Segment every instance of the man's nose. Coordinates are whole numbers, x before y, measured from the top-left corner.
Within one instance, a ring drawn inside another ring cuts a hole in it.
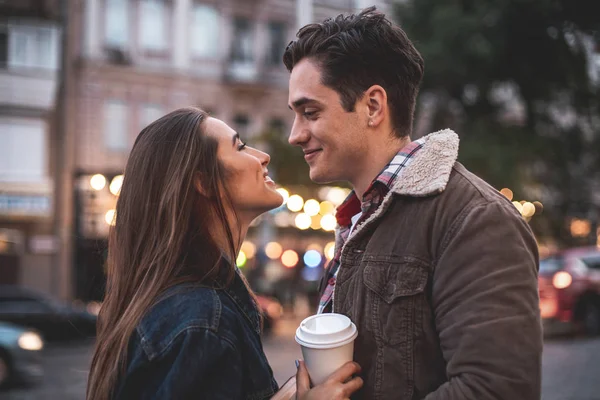
[[[288,138],[288,142],[292,145],[300,145],[308,141],[310,137],[310,133],[308,129],[307,129],[300,123],[299,123],[297,117],[294,121],[290,134]]]

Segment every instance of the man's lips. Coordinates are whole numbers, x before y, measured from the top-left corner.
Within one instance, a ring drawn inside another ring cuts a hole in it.
[[[308,161],[315,157],[316,157],[317,154],[323,150],[321,149],[314,149],[310,150],[304,150],[304,157],[306,161]]]
[[[304,150],[304,154],[307,155],[317,152],[323,149],[318,148],[320,149],[310,149]]]

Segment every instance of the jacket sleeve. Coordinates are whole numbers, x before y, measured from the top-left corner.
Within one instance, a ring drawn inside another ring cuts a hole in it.
[[[173,341],[162,354],[152,354],[144,365],[129,374],[125,378],[123,387],[117,399],[142,399],[146,400],[171,399],[191,399],[208,398],[218,400],[242,398],[239,385],[231,385],[230,382],[240,382],[242,378],[240,367],[241,363],[240,356],[233,343],[207,329],[196,329],[190,328],[175,337]]]
[[[542,338],[537,277],[539,261],[536,242],[527,224],[509,204],[492,203],[473,207],[458,217],[442,243],[442,251],[435,266],[432,288],[432,304],[442,352],[445,359],[448,381],[426,397],[426,400],[480,400],[485,399],[508,400],[533,400],[540,399]]]

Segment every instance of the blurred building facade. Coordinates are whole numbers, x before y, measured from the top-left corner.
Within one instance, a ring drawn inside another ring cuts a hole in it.
[[[58,165],[55,158],[56,130],[56,105],[60,74],[62,32],[59,1],[50,0],[8,0],[0,2],[0,283],[14,284],[26,282],[45,291],[52,291],[58,287],[53,269],[58,242],[54,233],[55,227],[53,218],[54,196],[54,176]]]
[[[391,8],[390,0],[169,0],[72,0],[69,7],[69,42],[64,120],[63,165],[61,176],[60,227],[57,231],[63,238],[58,254],[59,264],[72,266],[60,279],[67,283],[57,295],[66,298],[96,299],[101,295],[106,242],[116,198],[111,189],[116,189],[130,150],[137,135],[143,127],[160,116],[176,108],[191,105],[200,106],[216,117],[226,121],[247,138],[269,129],[279,129],[285,134],[293,117],[287,106],[287,89],[288,73],[280,60],[285,48],[301,25],[375,5],[385,12]]]

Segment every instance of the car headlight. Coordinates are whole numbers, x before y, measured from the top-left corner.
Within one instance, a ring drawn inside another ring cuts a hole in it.
[[[43,349],[43,341],[41,337],[37,334],[33,332],[25,332],[19,336],[18,341],[18,345],[21,349],[33,351],[37,351]]]

